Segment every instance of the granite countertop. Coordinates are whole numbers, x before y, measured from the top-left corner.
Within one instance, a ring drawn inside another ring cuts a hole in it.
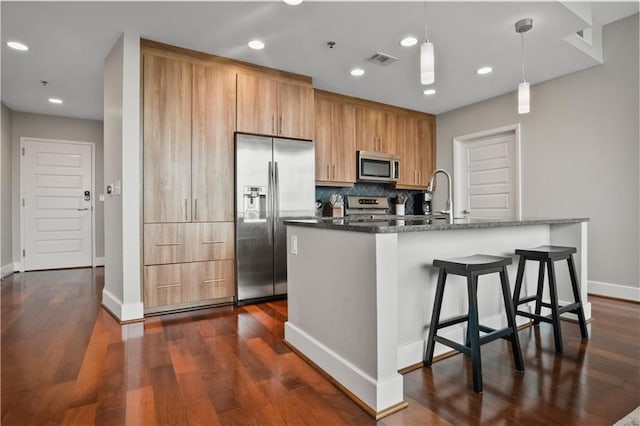
[[[376,233],[390,233],[431,231],[507,227],[533,225],[564,224],[587,222],[589,218],[561,218],[483,219],[470,217],[466,218],[454,219],[454,224],[449,224],[447,217],[409,216],[401,217],[397,216],[392,218],[377,219],[334,218],[319,217],[313,218],[301,218],[285,220],[284,224],[288,225],[355,232]]]

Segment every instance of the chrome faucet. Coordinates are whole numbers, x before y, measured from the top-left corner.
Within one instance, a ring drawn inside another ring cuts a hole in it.
[[[440,212],[448,215],[450,225],[453,224],[454,216],[454,208],[452,194],[452,182],[451,177],[447,171],[443,169],[436,169],[432,174],[429,180],[427,190],[433,193],[435,179],[437,174],[440,173],[444,174],[447,178],[448,188],[448,198],[446,202],[446,209]]]

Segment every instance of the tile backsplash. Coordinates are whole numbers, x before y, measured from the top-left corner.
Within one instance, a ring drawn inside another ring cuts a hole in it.
[[[357,183],[354,187],[342,188],[336,187],[316,186],[316,199],[323,203],[323,207],[328,202],[331,194],[339,194],[345,197],[348,195],[375,196],[386,196],[389,201],[390,209],[389,214],[394,214],[393,203],[393,199],[400,194],[407,196],[407,200],[405,204],[405,214],[416,214],[414,209],[416,196],[420,191],[403,190],[388,188],[382,184],[370,183]]]

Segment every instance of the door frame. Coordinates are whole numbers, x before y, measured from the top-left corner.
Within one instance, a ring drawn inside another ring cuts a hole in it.
[[[514,142],[515,168],[514,175],[516,192],[515,197],[515,217],[520,220],[522,216],[522,190],[521,167],[521,124],[518,123],[510,125],[486,130],[453,138],[453,170],[454,192],[454,202],[456,206],[460,206],[462,201],[462,179],[461,172],[462,166],[461,162],[462,158],[462,143],[492,136],[497,136],[501,134],[510,133],[514,133]]]
[[[19,272],[26,271],[24,257],[22,254],[25,249],[25,211],[23,203],[25,195],[24,183],[25,177],[25,161],[22,152],[25,147],[26,141],[32,141],[50,143],[85,145],[91,146],[91,191],[92,195],[91,204],[91,267],[96,268],[96,237],[95,206],[96,197],[95,188],[95,142],[62,140],[46,138],[20,137],[20,150],[19,154],[20,160],[20,195],[19,200],[20,216],[20,253]]]

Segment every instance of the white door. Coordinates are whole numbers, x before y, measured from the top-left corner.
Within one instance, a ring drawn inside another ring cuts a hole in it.
[[[27,139],[23,139],[21,168],[23,211],[23,265],[25,270],[36,270],[88,266],[92,266],[92,220],[93,190],[92,174],[93,160],[93,145],[86,143],[72,143]]]
[[[520,196],[519,151],[517,141],[519,135],[516,129],[507,130],[503,129],[488,132],[454,139],[454,170],[456,210],[458,215],[469,215],[473,218],[520,218]]]

